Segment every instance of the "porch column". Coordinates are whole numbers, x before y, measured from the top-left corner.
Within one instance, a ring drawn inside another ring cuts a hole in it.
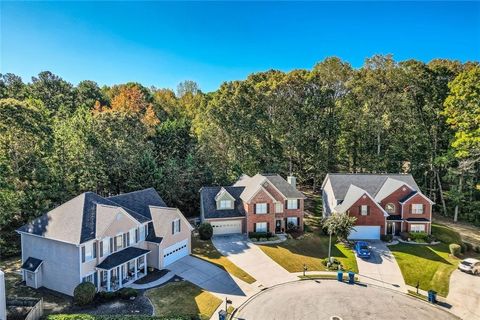
[[[146,255],[142,256],[144,257],[144,274],[147,275],[147,260]]]
[[[138,258],[134,260],[134,277],[136,281],[138,278],[137,269]]]
[[[396,222],[392,222],[392,227],[393,225],[392,232],[392,236],[396,235],[395,234],[395,230]]]
[[[107,272],[107,291],[110,291],[111,285],[110,281],[111,277],[110,272],[112,271],[110,270],[105,271]]]
[[[118,267],[118,271],[117,273],[119,276],[119,288],[122,288],[123,286],[123,265],[121,265]]]

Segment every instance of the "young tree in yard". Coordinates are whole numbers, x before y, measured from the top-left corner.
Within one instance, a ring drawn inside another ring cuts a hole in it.
[[[330,262],[331,258],[331,241],[332,235],[336,235],[339,240],[343,241],[347,239],[354,226],[357,219],[354,217],[352,217],[345,213],[333,213],[324,221],[323,225],[326,229],[330,237],[329,242],[329,253],[328,258]]]

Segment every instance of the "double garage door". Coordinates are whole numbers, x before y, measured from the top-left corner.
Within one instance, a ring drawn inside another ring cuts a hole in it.
[[[380,239],[380,226],[355,226],[353,230],[351,232],[348,238],[348,239],[355,240],[367,240]]]
[[[163,252],[163,267],[165,267],[174,262],[188,255],[189,254],[188,249],[188,239],[185,240],[177,243],[164,249]]]
[[[242,226],[243,220],[239,219],[241,220],[236,220],[214,221],[209,222],[212,226],[213,230],[213,234],[216,235],[229,234],[242,233]]]

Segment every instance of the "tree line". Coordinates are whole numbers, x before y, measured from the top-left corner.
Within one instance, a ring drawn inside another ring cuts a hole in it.
[[[199,213],[199,190],[202,186],[231,183],[242,173],[275,172],[284,176],[293,172],[301,185],[318,190],[327,172],[411,172],[424,193],[436,203],[435,210],[441,214],[480,225],[480,186],[478,182],[480,157],[480,68],[478,63],[447,60],[434,60],[428,63],[412,60],[397,62],[389,55],[369,57],[358,70],[339,58],[328,58],[308,70],[301,69],[287,72],[273,70],[251,74],[245,80],[225,82],[214,92],[203,93],[195,82],[185,80],[175,91],[129,83],[102,87],[88,79],[74,86],[51,72],[42,72],[26,84],[19,76],[8,73],[0,76],[0,254],[6,255],[18,252],[18,237],[13,230],[83,191],[93,191],[105,196],[151,187],[156,188],[169,206],[179,207],[188,217]]]

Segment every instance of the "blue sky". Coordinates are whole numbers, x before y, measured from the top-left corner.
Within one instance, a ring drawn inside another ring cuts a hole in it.
[[[392,53],[397,60],[415,58],[426,62],[434,58],[449,58],[463,61],[480,59],[480,2],[474,2],[328,2],[278,3],[188,2],[9,2],[1,1],[0,5],[1,13],[1,30],[0,73],[10,72],[18,74],[26,81],[43,70],[49,70],[75,84],[84,79],[94,80],[101,85],[136,81],[148,86],[175,88],[181,80],[196,80],[204,91],[213,91],[225,80],[244,79],[249,73],[271,69],[289,70],[309,67],[329,56],[337,56],[349,62],[355,67],[360,67],[367,56]]]

